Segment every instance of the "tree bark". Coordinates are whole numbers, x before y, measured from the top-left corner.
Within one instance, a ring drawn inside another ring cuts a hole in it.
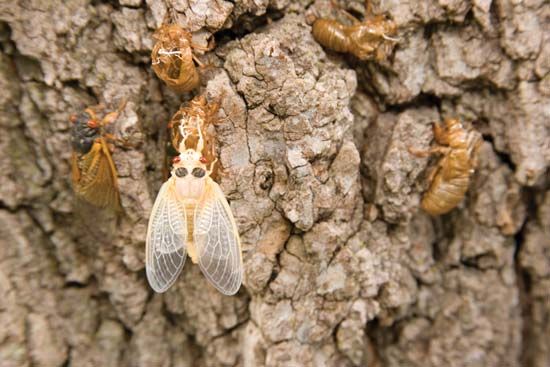
[[[166,16],[165,0],[75,1],[6,1],[0,2],[0,169],[0,366],[179,366],[516,366],[545,367],[550,365],[550,25],[550,7],[542,0],[372,1],[377,13],[386,13],[398,24],[400,39],[392,58],[379,64],[324,50],[312,37],[310,23],[318,16],[342,17],[329,0],[224,1],[218,0],[173,1],[180,20],[203,46],[216,33],[217,48],[201,57],[206,64],[199,93],[221,102],[220,121],[216,128],[223,174],[220,182],[237,220],[243,244],[245,279],[239,294],[228,298],[216,292],[190,261],[169,292],[155,295],[146,282],[144,267],[145,234],[151,207],[162,181],[167,120],[191,96],[171,93],[150,69],[151,35]],[[113,132],[128,141],[128,147],[117,147],[113,156],[119,175],[123,216],[96,209],[75,200],[70,184],[70,115],[98,102],[115,109],[122,98],[129,100]],[[451,213],[433,219],[418,208],[428,172],[437,160],[411,156],[408,147],[427,148],[432,140],[431,123],[451,116],[472,123],[484,136],[479,165],[464,201]],[[340,5],[362,14],[362,0]]]

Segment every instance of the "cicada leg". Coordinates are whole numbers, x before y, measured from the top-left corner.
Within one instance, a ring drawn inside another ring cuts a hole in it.
[[[450,148],[441,146],[437,146],[431,148],[427,150],[420,150],[410,147],[407,148],[410,154],[415,155],[413,156],[424,158],[429,156],[433,154],[447,154]]]
[[[196,62],[199,67],[204,68],[205,68],[205,64],[203,63],[193,54],[192,57],[195,62]]]
[[[209,176],[213,173],[214,169],[215,166],[218,161],[218,160],[217,156],[210,164],[208,169],[207,170],[208,176]]]
[[[191,43],[191,47],[195,50],[206,52],[210,51],[214,49],[216,45],[215,44],[215,40],[212,38],[209,42],[207,46],[203,46],[193,43]]]
[[[215,67],[215,65],[208,63],[206,64],[202,62],[193,54],[193,56],[192,56],[194,61],[198,66],[201,70],[211,69]]]
[[[426,180],[430,185],[436,175],[442,167],[441,161],[443,161],[443,158],[437,165],[432,167],[429,169],[428,174]]]
[[[112,112],[109,113],[105,115],[101,122],[101,126],[105,126],[114,122],[118,118],[120,114],[124,109],[126,105],[127,101],[127,98],[123,98],[116,111]]]
[[[349,12],[347,10],[343,9],[339,10],[351,21],[353,25],[356,25],[361,23],[361,21],[359,20]]]
[[[331,0],[331,7],[338,10],[339,11],[347,18],[351,21],[353,25],[356,25],[361,23],[362,22],[349,12],[341,7],[335,0]]]
[[[115,136],[115,135],[109,133],[105,133],[102,135],[105,140],[107,140],[111,145],[115,144],[124,148],[131,148],[131,145],[128,140],[121,138]]]
[[[447,145],[449,144],[449,140],[448,135],[446,128],[439,123],[434,121],[433,126],[433,133],[435,141],[439,144],[443,145]]]

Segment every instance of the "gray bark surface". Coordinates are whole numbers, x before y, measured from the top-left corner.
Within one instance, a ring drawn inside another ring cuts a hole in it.
[[[39,366],[132,366],[141,367],[232,366],[511,366],[550,367],[550,5],[543,0],[373,1],[377,13],[387,12],[399,26],[399,43],[391,59],[378,65],[327,51],[312,39],[310,23],[316,16],[341,16],[328,1],[173,0],[180,19],[203,45],[215,33],[218,47],[200,58],[211,66],[203,71],[200,91],[213,101],[221,98],[220,123],[216,127],[223,173],[220,183],[234,211],[243,244],[245,279],[241,291],[234,297],[221,296],[189,261],[173,288],[161,296],[148,287],[144,271],[145,239],[148,217],[162,180],[166,123],[181,103],[193,96],[172,94],[150,70],[151,35],[167,13],[164,0],[123,0],[117,1],[5,0],[0,2],[0,172],[0,367]],[[129,101],[113,129],[130,144],[114,152],[124,213],[120,216],[85,205],[75,199],[70,184],[70,115],[100,101],[114,109],[125,96]],[[433,219],[419,209],[427,172],[437,161],[410,156],[407,147],[428,148],[433,138],[430,124],[449,115],[472,122],[484,135],[479,166],[463,204],[447,215]],[[353,1],[345,6],[361,14],[364,2]]]

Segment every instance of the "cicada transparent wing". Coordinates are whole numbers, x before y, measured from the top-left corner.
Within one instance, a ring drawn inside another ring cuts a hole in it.
[[[120,202],[117,179],[117,172],[107,144],[103,138],[99,138],[93,143],[91,150],[80,158],[74,153],[72,163],[72,175],[74,191],[79,197],[92,204],[102,208],[108,207],[115,210],[120,210]]]
[[[187,225],[185,210],[184,205],[177,199],[175,189],[174,179],[171,178],[163,184],[154,204],[149,222],[146,243],[146,272],[149,283],[156,292],[164,292],[174,283],[181,271],[184,265],[186,257]]]
[[[195,210],[194,229],[194,241],[198,254],[200,269],[217,290],[226,295],[233,295],[238,291],[242,283],[243,271],[241,246],[237,227],[230,208],[220,187],[211,179],[207,177],[204,195]]]

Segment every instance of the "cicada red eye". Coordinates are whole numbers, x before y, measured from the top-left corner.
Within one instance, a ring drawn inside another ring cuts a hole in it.
[[[172,164],[176,164],[180,162],[181,160],[180,156],[175,156],[172,160]]]
[[[198,160],[202,163],[205,164],[207,163],[207,159],[203,156],[200,156],[202,157]]]
[[[87,126],[93,129],[97,128],[98,126],[98,125],[97,121],[92,119],[87,122]]]

